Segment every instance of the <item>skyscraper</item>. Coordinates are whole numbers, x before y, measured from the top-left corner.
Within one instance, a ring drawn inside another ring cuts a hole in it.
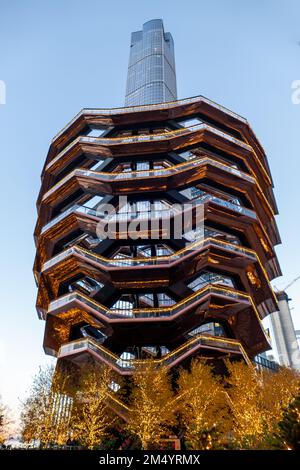
[[[126,89],[125,106],[129,106],[147,104],[152,104],[169,101],[173,101],[177,99],[176,77],[175,69],[174,46],[172,35],[169,32],[165,33],[163,23],[161,19],[155,19],[145,23],[142,30],[131,33],[130,54]]]
[[[270,316],[273,334],[278,354],[279,362],[282,366],[292,367],[300,371],[300,354],[299,347],[291,313],[289,306],[289,299],[287,294],[284,290],[276,293],[278,301],[279,310]]]

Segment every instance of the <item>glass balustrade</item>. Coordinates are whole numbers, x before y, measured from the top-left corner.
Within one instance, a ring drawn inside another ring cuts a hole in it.
[[[247,120],[241,116],[225,107],[220,105],[213,101],[200,95],[195,97],[188,98],[176,101],[154,104],[150,105],[134,106],[118,108],[104,109],[84,109],[79,112],[63,129],[56,134],[52,140],[53,142],[67,130],[79,117],[87,115],[104,115],[127,114],[133,112],[158,110],[163,109],[168,109],[188,104],[202,101],[219,110],[247,124]]]
[[[108,267],[151,266],[166,264],[170,264],[181,258],[190,254],[197,250],[207,247],[211,245],[217,247],[233,252],[239,255],[244,255],[253,260],[253,261],[257,261],[256,254],[251,250],[235,244],[229,243],[209,237],[202,239],[202,236],[199,242],[190,243],[183,249],[166,256],[134,258],[115,258],[111,259],[103,257],[84,248],[77,246],[71,247],[47,261],[43,265],[42,271],[45,271],[58,264],[72,255],[81,255],[90,260]]]
[[[183,213],[187,209],[191,210],[191,204],[194,208],[206,202],[210,202],[234,211],[256,220],[257,218],[255,211],[235,203],[207,193],[200,195],[195,199],[191,197],[190,200],[191,202],[187,204],[184,203],[180,206],[175,204],[174,208],[157,210],[135,211],[121,212],[110,214],[104,214],[101,210],[101,204],[98,209],[94,209],[81,205],[75,204],[43,226],[41,233],[44,233],[72,213],[81,213],[109,221],[116,221],[138,219],[144,219],[169,218],[177,214],[177,215]]]
[[[213,284],[217,284],[225,286],[232,288],[236,288],[235,287],[234,283],[231,277],[219,274],[208,272],[202,272],[191,282],[186,285],[195,292],[203,288],[204,286]]]
[[[128,307],[120,308],[107,308],[94,300],[79,292],[73,292],[62,296],[57,299],[50,302],[48,313],[52,313],[56,310],[62,307],[66,307],[74,301],[78,301],[82,303],[110,319],[114,319],[127,317],[142,318],[169,317],[175,315],[184,309],[198,302],[207,295],[215,295],[229,298],[238,302],[250,303],[248,295],[243,293],[222,287],[218,287],[214,285],[206,285],[196,293],[173,305],[165,307],[137,308],[139,309],[132,308],[132,304],[128,305]]]
[[[205,130],[213,133],[251,152],[252,150],[251,146],[236,138],[210,125],[203,123],[198,123],[200,124],[178,129],[160,134],[148,134],[125,137],[119,137],[109,138],[80,136],[75,139],[68,145],[54,158],[49,162],[46,168],[48,170],[53,166],[71,149],[78,144],[91,143],[96,143],[100,145],[111,145],[128,144],[140,142],[160,141],[184,135],[188,135],[199,130]]]
[[[99,217],[99,215],[100,211],[91,208],[86,206],[75,204],[74,205],[70,207],[66,210],[54,218],[43,227],[41,231],[42,234],[49,230],[51,228],[58,223],[71,214],[76,213],[80,213],[93,216],[95,217]]]
[[[211,165],[222,170],[230,173],[252,183],[255,183],[255,179],[246,173],[231,166],[209,157],[203,157],[201,158],[195,158],[185,163],[181,163],[167,168],[148,170],[144,170],[120,172],[113,172],[109,173],[92,170],[77,169],[72,171],[58,182],[50,189],[44,195],[43,199],[48,197],[55,191],[74,177],[89,177],[95,179],[111,181],[126,179],[126,180],[152,177],[173,175],[199,166],[199,164],[204,165]]]
[[[67,175],[58,182],[48,191],[44,195],[43,199],[45,199],[67,182],[74,177],[89,177],[94,179],[112,181],[126,179],[126,180],[135,179],[139,179],[162,176],[166,177],[172,175],[197,167],[201,164],[203,165],[208,164],[237,176],[252,183],[256,183],[253,177],[242,171],[238,170],[232,166],[224,164],[209,157],[203,157],[187,161],[187,162],[172,166],[168,168],[122,172],[113,172],[109,173],[105,172],[99,172],[89,169],[90,170],[78,169],[74,170]]]
[[[249,360],[239,342],[235,340],[219,338],[218,339],[201,334],[194,337],[181,346],[165,355],[160,359],[154,359],[154,363],[168,366],[172,365],[175,361],[188,353],[193,353],[193,350],[197,350],[201,346],[211,349],[222,350],[223,352],[232,353],[244,356],[245,360],[248,362]],[[132,371],[134,368],[141,367],[149,362],[147,360],[137,359],[131,355],[126,355],[126,358],[120,357],[112,353],[92,339],[88,338],[89,339],[78,340],[68,344],[61,346],[58,355],[59,358],[81,351],[91,350],[98,355],[100,360],[103,360],[122,371]]]

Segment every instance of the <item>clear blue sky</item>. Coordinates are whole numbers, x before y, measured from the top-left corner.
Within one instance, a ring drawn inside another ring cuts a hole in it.
[[[290,0],[214,0],[158,1],[116,0],[112,2],[97,0],[78,1],[74,0],[0,0],[1,29],[0,34],[0,79],[7,83],[7,105],[0,105],[1,211],[0,245],[1,249],[1,272],[0,392],[13,407],[23,395],[39,365],[47,361],[42,349],[43,323],[37,319],[35,308],[36,289],[32,274],[34,255],[33,232],[36,218],[35,203],[40,183],[40,174],[51,138],[61,128],[83,107],[113,107],[123,105],[129,48],[130,32],[140,28],[143,22],[153,18],[163,18],[167,32],[171,31],[175,41],[178,93],[180,98],[202,94],[247,117],[267,152],[275,184],[275,192],[280,212],[278,222],[282,240],[278,253],[284,275],[274,283],[281,287],[300,274],[299,161],[300,105],[293,105],[291,99],[291,82],[300,78],[300,2]],[[300,329],[300,281],[288,290],[291,297],[295,324]]]

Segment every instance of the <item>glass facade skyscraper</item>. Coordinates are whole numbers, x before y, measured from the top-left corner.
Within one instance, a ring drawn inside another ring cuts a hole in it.
[[[276,293],[279,310],[271,314],[271,322],[272,330],[278,354],[279,362],[282,366],[291,367],[300,370],[300,353],[295,330],[289,304],[289,300],[287,293],[284,291],[280,291]]]
[[[165,33],[162,19],[155,19],[147,22],[143,25],[143,29],[132,33],[131,38],[130,53],[126,89],[125,106],[152,104],[169,101],[173,101],[177,99],[176,75],[175,68],[174,45],[172,36],[169,32]]]

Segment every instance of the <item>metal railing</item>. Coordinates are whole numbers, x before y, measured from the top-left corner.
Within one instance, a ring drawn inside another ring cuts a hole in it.
[[[200,130],[206,130],[215,134],[241,147],[246,149],[250,152],[252,152],[252,147],[244,142],[210,125],[204,123],[200,123],[195,125],[174,130],[160,134],[149,134],[133,136],[107,138],[99,137],[79,136],[76,138],[60,152],[58,153],[56,157],[51,160],[46,167],[47,171],[58,162],[68,151],[79,143],[83,144],[86,143],[94,143],[100,145],[111,145],[128,144],[140,142],[146,142],[166,140],[180,136],[187,135]]]
[[[97,263],[102,264],[106,267],[119,267],[142,266],[153,266],[157,265],[170,264],[183,257],[188,255],[196,250],[207,247],[211,245],[220,248],[233,252],[239,255],[246,256],[254,261],[257,261],[257,257],[254,251],[235,244],[219,240],[212,237],[206,237],[206,238],[190,243],[184,248],[174,253],[167,255],[152,257],[130,258],[117,258],[113,259],[107,258],[92,252],[82,247],[76,245],[60,253],[44,263],[42,270],[43,272],[64,260],[73,255],[81,255],[90,260]]]
[[[198,96],[192,97],[175,101],[161,103],[149,105],[132,106],[119,108],[85,108],[78,113],[73,119],[56,134],[52,140],[52,143],[65,132],[76,120],[82,116],[89,115],[106,115],[125,114],[133,112],[154,111],[152,110],[168,109],[188,104],[202,101],[219,110],[247,124],[247,120],[238,114],[219,104],[209,99],[200,95]]]
[[[209,157],[202,157],[190,160],[186,162],[162,169],[143,170],[126,172],[113,172],[109,173],[105,172],[98,172],[93,170],[75,169],[55,184],[52,188],[47,191],[43,197],[45,199],[60,187],[74,177],[90,177],[95,179],[104,180],[108,182],[113,182],[117,180],[129,179],[141,179],[161,176],[165,177],[177,174],[193,168],[203,164],[204,165],[209,164],[232,174],[252,183],[255,183],[255,178],[242,171],[224,163],[222,163]]]
[[[94,216],[94,217],[98,216],[99,217],[98,211],[96,210],[83,205],[75,204],[74,205],[70,207],[47,223],[48,224],[45,224],[41,230],[41,234],[45,233],[47,231],[55,225],[71,214],[76,213],[82,213],[88,215]]]
[[[250,362],[247,355],[239,342],[235,340],[216,337],[201,334],[194,337],[181,346],[159,359],[153,359],[154,364],[161,365],[170,366],[181,357],[187,353],[191,354],[200,347],[207,347],[210,349],[221,350],[224,352],[238,354],[243,356],[246,362]],[[59,359],[77,352],[89,350],[94,352],[98,356],[100,360],[103,360],[121,372],[131,372],[137,368],[141,368],[147,364],[148,360],[132,359],[123,359],[112,353],[92,339],[88,338],[89,339],[78,340],[68,344],[61,346],[58,355]]]
[[[219,286],[208,284],[195,293],[189,296],[173,305],[166,307],[136,308],[125,308],[121,309],[115,308],[108,308],[89,297],[77,291],[64,295],[49,303],[48,313],[52,313],[62,307],[66,307],[75,301],[78,301],[82,303],[110,319],[120,319],[128,317],[137,318],[153,318],[172,317],[179,313],[184,309],[192,305],[200,302],[202,298],[208,295],[215,295],[228,298],[237,302],[250,303],[250,299],[248,295],[238,291]]]
[[[108,222],[111,221],[120,221],[136,219],[147,220],[162,218],[170,218],[184,213],[186,209],[189,210],[195,209],[206,202],[211,202],[218,205],[251,218],[257,220],[256,212],[243,206],[207,193],[199,196],[195,199],[191,199],[189,203],[175,204],[174,208],[171,206],[170,208],[166,209],[143,210],[123,212],[114,212],[110,214],[104,214],[101,210],[101,204],[98,209],[93,209],[83,205],[75,204],[71,207],[70,207],[43,226],[41,233],[44,233],[68,216],[73,213],[81,213],[95,217]]]

